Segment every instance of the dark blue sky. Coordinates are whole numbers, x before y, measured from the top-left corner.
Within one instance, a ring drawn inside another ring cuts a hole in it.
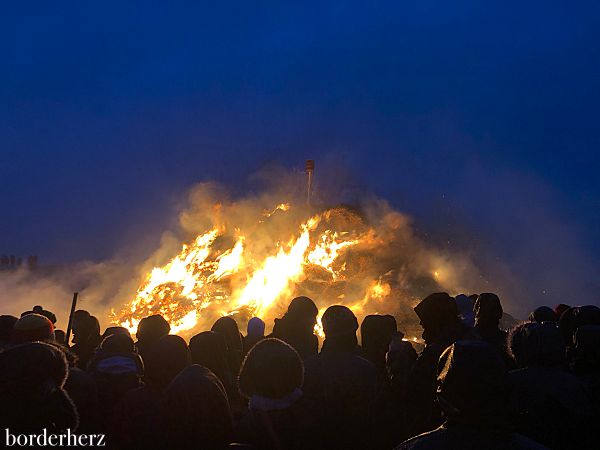
[[[489,252],[489,258],[531,266],[555,260],[597,268],[600,245],[599,181],[600,111],[600,2],[420,1],[415,2],[223,2],[219,7],[197,2],[9,2],[0,14],[0,176],[2,180],[0,253],[39,254],[43,260],[66,261],[109,258],[142,231],[157,239],[183,194],[196,180],[215,179],[242,191],[248,176],[270,162],[300,168],[307,157],[330,163],[338,158],[356,181],[415,217],[416,227],[442,241],[453,239],[468,250]],[[548,269],[561,273],[563,265]]]

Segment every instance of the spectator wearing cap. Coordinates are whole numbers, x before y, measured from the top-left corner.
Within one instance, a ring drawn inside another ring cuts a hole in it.
[[[444,412],[445,421],[443,425],[434,430],[412,438],[399,445],[395,450],[426,450],[459,449],[470,450],[489,449],[542,450],[546,448],[527,438],[512,431],[509,425],[510,409],[510,385],[506,367],[494,348],[486,342],[478,341],[457,341],[442,353],[437,369],[436,394]]]
[[[37,314],[42,315],[46,317],[51,321],[53,325],[55,325],[57,321],[55,314],[48,310],[45,310],[42,306],[38,305],[37,305],[33,307],[31,311],[26,311],[21,314],[21,318],[22,317],[29,314]]]
[[[15,344],[38,341],[54,341],[54,328],[52,322],[46,317],[39,314],[31,313],[23,316],[15,323],[12,333],[11,342]]]
[[[318,353],[318,339],[314,332],[318,310],[313,300],[304,296],[293,298],[284,317],[275,319],[272,336],[280,339],[288,343],[296,350],[303,360]]]
[[[249,400],[249,408],[237,428],[237,440],[250,444],[257,448],[268,450],[281,448],[292,449],[307,448],[313,438],[306,431],[312,429],[310,411],[302,400],[303,392],[304,365],[297,352],[288,344],[278,339],[271,338],[261,341],[252,348],[244,361],[239,378],[240,391]]]
[[[321,448],[363,449],[376,447],[379,434],[376,430],[380,424],[378,415],[381,411],[383,385],[376,367],[369,361],[358,355],[357,336],[358,322],[351,309],[340,305],[335,305],[328,308],[323,315],[322,320],[325,338],[322,350],[319,354],[305,361],[305,378],[304,391],[307,400],[318,406],[314,412],[317,422],[315,438]]]
[[[29,327],[25,330],[21,327],[26,323],[28,326],[34,324],[32,317],[37,315],[32,314],[22,317],[27,321],[20,323],[17,332],[20,342],[26,342],[12,347],[0,353],[0,424],[12,434],[46,433],[66,432],[67,429],[74,430],[78,427],[78,415],[75,407],[64,387],[68,372],[67,362],[63,351],[45,342],[27,342],[24,336],[31,337],[35,335]],[[43,316],[38,316],[46,320],[51,327],[51,322]],[[34,327],[36,333],[40,331],[39,327]],[[38,324],[44,323],[37,319]],[[42,337],[43,333],[37,336]]]
[[[589,433],[594,433],[596,429],[592,425],[593,409],[588,390],[579,378],[565,370],[565,346],[559,331],[554,323],[544,323],[524,323],[511,330],[509,341],[510,348],[519,369],[511,372],[511,382],[514,387],[518,413],[515,417],[518,430],[529,437],[550,447],[560,449],[583,448],[595,448],[588,445],[593,438]]]
[[[436,402],[435,391],[436,368],[440,356],[445,349],[467,334],[469,330],[459,319],[455,299],[446,292],[432,294],[423,299],[414,309],[423,328],[422,336],[425,342],[426,346],[413,365],[408,378],[408,385],[410,389],[407,400],[411,414],[408,426],[411,436],[434,428],[442,424],[441,410]]]
[[[257,317],[253,317],[248,321],[247,328],[247,334],[243,340],[243,348],[244,356],[249,352],[252,347],[265,338],[264,334],[265,330],[265,325],[264,321]]]
[[[70,348],[78,357],[78,367],[85,370],[88,364],[102,340],[100,333],[100,327],[98,319],[85,310],[77,310],[73,316],[73,323],[72,327],[73,333],[73,339],[74,345]]]
[[[165,336],[169,335],[170,329],[170,324],[166,321],[162,315],[158,314],[146,317],[141,320],[138,326],[136,334],[137,341],[135,345],[139,354],[145,360],[151,348],[161,339]]]
[[[509,369],[514,368],[514,362],[509,353],[507,346],[507,333],[499,327],[500,321],[503,315],[503,309],[499,297],[493,293],[481,293],[474,305],[475,317],[475,322],[474,333],[477,339],[485,341],[497,350],[499,354]]]

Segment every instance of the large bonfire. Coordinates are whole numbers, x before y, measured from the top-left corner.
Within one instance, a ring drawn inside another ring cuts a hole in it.
[[[313,298],[322,311],[331,304],[342,304],[351,308],[359,318],[372,313],[393,314],[413,337],[416,332],[416,323],[412,308],[421,294],[444,288],[444,277],[451,269],[443,256],[433,256],[412,234],[404,216],[390,209],[380,216],[376,224],[369,223],[362,212],[350,207],[340,206],[315,211],[304,204],[282,203],[270,209],[250,209],[234,204],[215,203],[211,206],[210,225],[194,238],[181,245],[179,252],[166,263],[151,270],[143,279],[133,299],[120,312],[114,313],[112,321],[134,331],[142,318],[154,314],[161,314],[171,323],[172,332],[188,335],[197,330],[209,328],[216,318],[226,315],[234,316],[242,326],[252,316],[262,317],[268,324],[283,313],[293,296],[304,295]],[[242,208],[245,219],[236,224],[236,210]]]

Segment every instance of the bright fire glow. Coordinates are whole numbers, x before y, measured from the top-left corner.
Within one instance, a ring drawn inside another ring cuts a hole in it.
[[[135,333],[141,318],[154,314],[162,314],[171,324],[173,333],[192,329],[197,326],[203,310],[218,301],[220,314],[234,314],[241,309],[259,317],[265,317],[276,302],[283,297],[289,298],[293,293],[295,283],[304,280],[306,266],[318,266],[330,273],[334,280],[343,268],[334,268],[336,259],[348,248],[359,243],[359,239],[350,239],[345,232],[339,232],[328,229],[316,231],[325,215],[317,215],[300,224],[297,237],[292,236],[286,244],[276,243],[273,253],[258,257],[247,250],[244,237],[236,230],[238,235],[233,247],[220,251],[216,249],[216,240],[227,233],[223,225],[218,226],[199,236],[189,244],[184,244],[180,252],[163,266],[153,268],[139,288],[134,299],[126,306],[120,314],[113,317],[113,321]],[[265,215],[269,216],[278,210],[289,211],[289,204],[281,204]],[[236,282],[228,285],[227,280],[236,276]]]

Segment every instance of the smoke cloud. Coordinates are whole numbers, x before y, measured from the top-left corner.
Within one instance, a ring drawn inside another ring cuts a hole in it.
[[[73,291],[80,291],[79,308],[88,310],[99,318],[103,326],[108,326],[134,297],[154,267],[162,267],[181,251],[183,244],[192,242],[197,236],[216,226],[227,230],[215,241],[212,251],[216,254],[232,247],[238,235],[243,234],[246,254],[256,259],[244,261],[248,267],[219,285],[227,295],[234,296],[242,290],[254,270],[258,268],[267,256],[275,254],[282,244],[298,237],[299,225],[313,215],[327,213],[319,226],[345,233],[361,242],[341,252],[334,265],[338,278],[317,267],[305,267],[302,274],[293,280],[264,317],[271,326],[273,318],[282,314],[293,295],[311,296],[321,309],[336,303],[352,305],[359,318],[372,313],[395,314],[402,330],[413,336],[418,334],[418,320],[411,309],[419,299],[431,292],[447,291],[451,294],[491,291],[500,293],[507,312],[522,316],[544,295],[534,298],[531,287],[539,285],[541,275],[551,291],[561,290],[565,279],[584,279],[579,264],[572,264],[572,270],[541,270],[530,262],[550,255],[547,246],[548,237],[557,241],[553,251],[577,260],[578,242],[564,238],[574,235],[541,206],[532,205],[529,211],[513,211],[525,222],[536,216],[544,225],[543,233],[523,241],[523,251],[502,260],[490,258],[485,245],[451,248],[439,244],[439,237],[450,233],[446,229],[437,236],[434,225],[427,234],[417,230],[411,218],[393,208],[386,200],[365,193],[365,189],[344,169],[331,169],[315,184],[312,205],[306,205],[305,173],[270,166],[252,176],[250,187],[236,192],[216,183],[202,183],[191,188],[178,213],[177,225],[163,232],[159,245],[153,252],[135,256],[130,253],[102,263],[83,262],[69,266],[41,267],[33,272],[25,269],[0,272],[0,287],[3,293],[3,312],[18,315],[38,303],[58,314],[60,328],[65,329]],[[201,309],[201,319],[195,329],[207,329],[216,318],[228,311],[229,304],[217,301],[213,306]],[[249,317],[250,312],[234,311],[242,326]],[[493,222],[502,220],[500,214],[496,218],[487,216],[492,231],[508,233],[494,228]],[[275,207],[283,203],[290,204],[289,210],[284,211]],[[469,221],[465,220],[465,230],[469,229]]]

